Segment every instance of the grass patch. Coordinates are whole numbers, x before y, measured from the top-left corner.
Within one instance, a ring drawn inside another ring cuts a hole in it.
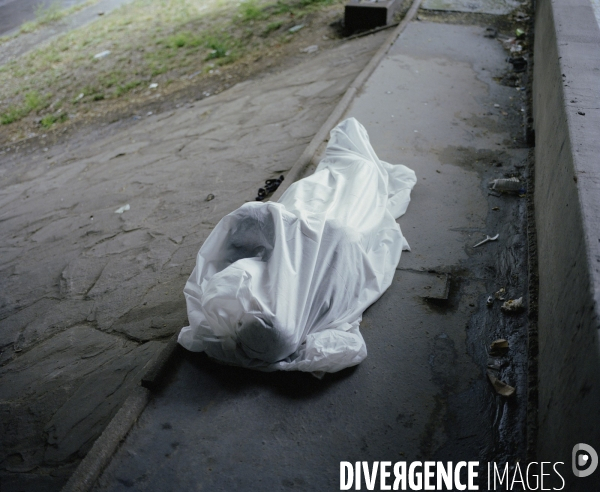
[[[195,35],[189,31],[185,31],[169,36],[163,40],[158,41],[158,44],[163,44],[171,48],[175,49],[187,47],[188,48],[192,48],[200,46],[202,43],[202,37]]]
[[[263,20],[268,18],[269,14],[258,4],[257,0],[246,0],[241,3],[238,8],[241,19],[245,22],[257,20]]]
[[[273,22],[270,22],[266,27],[263,32],[263,36],[267,36],[273,32],[277,30],[283,25],[283,21],[277,21]]]
[[[120,97],[126,94],[132,90],[138,87],[142,84],[142,81],[138,80],[134,80],[122,85],[119,85],[115,93],[116,97]]]
[[[36,21],[40,24],[44,24],[56,21],[61,19],[64,15],[60,0],[53,0],[47,7],[42,4],[38,4],[35,8],[35,15]]]
[[[54,116],[42,113],[50,101],[64,100],[64,114],[88,113],[87,105],[106,104],[111,100],[136,97],[136,101],[157,94],[146,89],[153,81],[164,87],[173,81],[188,83],[193,77],[196,84],[201,77],[214,75],[215,70],[242,59],[249,64],[257,55],[262,56],[274,47],[282,46],[297,35],[288,33],[288,28],[302,21],[311,12],[336,3],[341,11],[344,0],[248,0],[241,3],[237,0],[136,0],[82,28],[68,33],[0,68],[0,122],[6,125],[22,119],[34,110],[41,114],[44,124],[55,124]],[[49,8],[37,11],[37,24],[57,21],[65,14],[53,3]],[[110,55],[97,59],[93,56],[104,51],[110,51]],[[97,0],[90,0],[83,5],[89,5]]]
[[[18,120],[28,115],[33,111],[37,111],[43,109],[48,106],[48,102],[49,98],[47,96],[43,96],[36,90],[25,93],[22,104],[9,106],[5,112],[0,113],[0,122],[2,125],[6,125]]]
[[[55,123],[60,123],[66,121],[69,117],[65,114],[60,114],[58,115],[50,114],[45,116],[41,119],[40,123],[44,128],[48,128],[52,127]]]
[[[229,36],[209,36],[205,42],[205,46],[210,50],[205,60],[225,59],[221,61],[228,62],[233,61],[232,51],[235,43]]]

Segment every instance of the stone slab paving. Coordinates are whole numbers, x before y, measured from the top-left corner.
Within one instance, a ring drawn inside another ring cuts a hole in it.
[[[197,250],[221,217],[253,198],[264,180],[285,173],[296,161],[351,82],[388,35],[381,33],[346,43],[324,53],[300,56],[295,67],[238,85],[225,92],[163,114],[144,116],[141,120],[115,123],[93,132],[82,132],[68,141],[32,152],[5,150],[0,156],[0,321],[0,408],[3,430],[0,436],[1,490],[58,490],[142,375],[143,369],[171,335],[187,323],[182,288],[194,265]],[[114,211],[127,204],[131,207],[120,214]]]

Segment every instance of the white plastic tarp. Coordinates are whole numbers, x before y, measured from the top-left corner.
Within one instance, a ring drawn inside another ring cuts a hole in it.
[[[211,357],[229,364],[263,370],[296,370],[312,372],[334,372],[360,363],[367,355],[366,345],[358,327],[364,310],[379,298],[390,285],[402,251],[410,249],[395,219],[405,214],[416,179],[414,172],[405,166],[389,164],[379,160],[370,144],[366,129],[356,120],[350,117],[332,130],[325,155],[314,174],[291,185],[278,202],[255,202],[247,203],[221,220],[202,246],[197,256],[197,263],[184,289],[190,326],[183,328],[178,339],[180,344],[191,351],[205,352]]]

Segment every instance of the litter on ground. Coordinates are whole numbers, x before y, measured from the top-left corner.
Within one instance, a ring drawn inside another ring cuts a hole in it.
[[[115,209],[115,213],[120,214],[124,213],[126,211],[130,210],[130,205],[128,204],[125,205],[120,207],[116,210]]]

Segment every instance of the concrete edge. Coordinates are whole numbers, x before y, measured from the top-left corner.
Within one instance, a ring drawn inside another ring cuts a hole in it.
[[[148,362],[140,382],[141,386],[135,388],[132,395],[127,398],[121,407],[92,447],[63,488],[61,492],[86,492],[90,490],[118,448],[119,443],[123,440],[146,406],[151,396],[151,391],[156,390],[166,369],[173,358],[179,346],[177,342],[178,337],[175,333],[156,356]]]
[[[270,201],[278,201],[286,190],[300,177],[308,166],[312,163],[318,150],[322,143],[328,139],[329,133],[339,121],[342,117],[357,93],[364,84],[387,53],[396,40],[416,14],[420,6],[422,0],[414,0],[410,8],[403,19],[378,50],[370,61],[352,82],[342,98],[326,121],[315,135],[305,150],[285,176],[285,180],[283,182],[270,198]]]
[[[157,389],[163,374],[175,353],[178,347],[177,338],[178,340],[178,334],[174,334],[169,340],[165,347],[159,352],[158,356],[151,361],[142,377],[141,382],[142,387],[152,390]]]
[[[90,490],[135,422],[146,406],[150,398],[150,390],[154,390],[177,349],[177,334],[175,334],[148,367],[141,381],[141,386],[135,389],[134,394],[129,397],[79,465],[61,492],[86,492]],[[271,197],[270,201],[277,201],[286,190],[300,177],[307,166],[311,164],[318,149],[328,137],[330,131],[339,121],[359,90],[376,68],[396,40],[416,14],[422,0],[414,0],[408,12],[398,26],[386,40],[367,65],[354,80],[328,118],[318,131],[302,154],[285,176],[285,180]]]
[[[148,403],[150,396],[150,391],[142,387],[136,387],[112,420],[87,454],[63,488],[61,492],[87,492],[92,488],[101,473],[110,461],[118,447]]]
[[[537,461],[562,461],[570,469],[571,454],[574,444],[585,443],[600,451],[600,381],[600,341],[598,333],[600,326],[600,146],[600,32],[589,0],[539,0],[536,4],[535,23],[533,99],[533,114],[536,137],[535,158],[535,221],[537,229],[537,252],[539,267],[538,300],[539,304],[538,321],[539,353],[538,358],[538,428]],[[570,471],[566,473],[567,490],[599,490],[600,470],[587,478],[576,478]]]

